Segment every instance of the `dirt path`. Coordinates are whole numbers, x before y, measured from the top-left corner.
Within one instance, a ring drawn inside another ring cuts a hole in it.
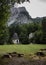
[[[3,63],[1,60],[0,62],[1,64],[0,65],[46,65],[46,60],[33,60],[29,59],[31,60],[28,59],[28,60],[22,57],[21,58],[15,57],[9,60],[10,59],[3,59]]]

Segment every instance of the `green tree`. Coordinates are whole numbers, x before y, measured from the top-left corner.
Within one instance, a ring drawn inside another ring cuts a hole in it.
[[[7,44],[9,37],[9,32],[8,27],[3,27],[0,31],[0,44]]]
[[[43,43],[45,43],[46,45],[46,17],[43,17],[42,24],[43,36]]]
[[[29,39],[26,33],[21,32],[21,34],[19,36],[20,42],[23,44],[29,44]]]
[[[42,44],[43,37],[43,33],[42,30],[37,30],[34,34],[34,40],[32,40],[36,42],[34,43]]]
[[[30,42],[42,44],[43,37],[42,24],[40,23],[35,22],[31,24],[28,29],[30,33],[33,33],[34,35],[30,40]]]
[[[0,0],[0,44],[5,44],[3,43],[7,41],[4,41],[7,39],[5,39],[7,36],[7,30],[8,32],[6,22],[8,18],[9,14],[8,16],[9,12],[9,10],[8,12],[9,7],[6,0]]]

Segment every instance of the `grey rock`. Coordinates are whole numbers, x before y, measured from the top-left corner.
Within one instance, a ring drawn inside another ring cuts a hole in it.
[[[30,23],[32,22],[32,19],[28,12],[26,11],[25,7],[17,7],[19,8],[14,7],[16,8],[12,7],[11,10],[11,15],[9,19],[8,20],[8,24],[9,26],[14,23],[17,24]]]

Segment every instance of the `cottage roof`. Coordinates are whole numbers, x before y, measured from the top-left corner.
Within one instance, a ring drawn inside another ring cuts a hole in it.
[[[18,36],[18,35],[19,34],[15,33],[14,32],[12,40],[13,39],[19,39]]]

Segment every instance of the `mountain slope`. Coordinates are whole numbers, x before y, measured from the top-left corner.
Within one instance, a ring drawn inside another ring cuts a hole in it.
[[[11,15],[8,21],[8,25],[10,25],[14,23],[16,24],[20,24],[32,22],[32,19],[28,12],[26,11],[25,7],[13,8],[15,7],[11,8]]]

